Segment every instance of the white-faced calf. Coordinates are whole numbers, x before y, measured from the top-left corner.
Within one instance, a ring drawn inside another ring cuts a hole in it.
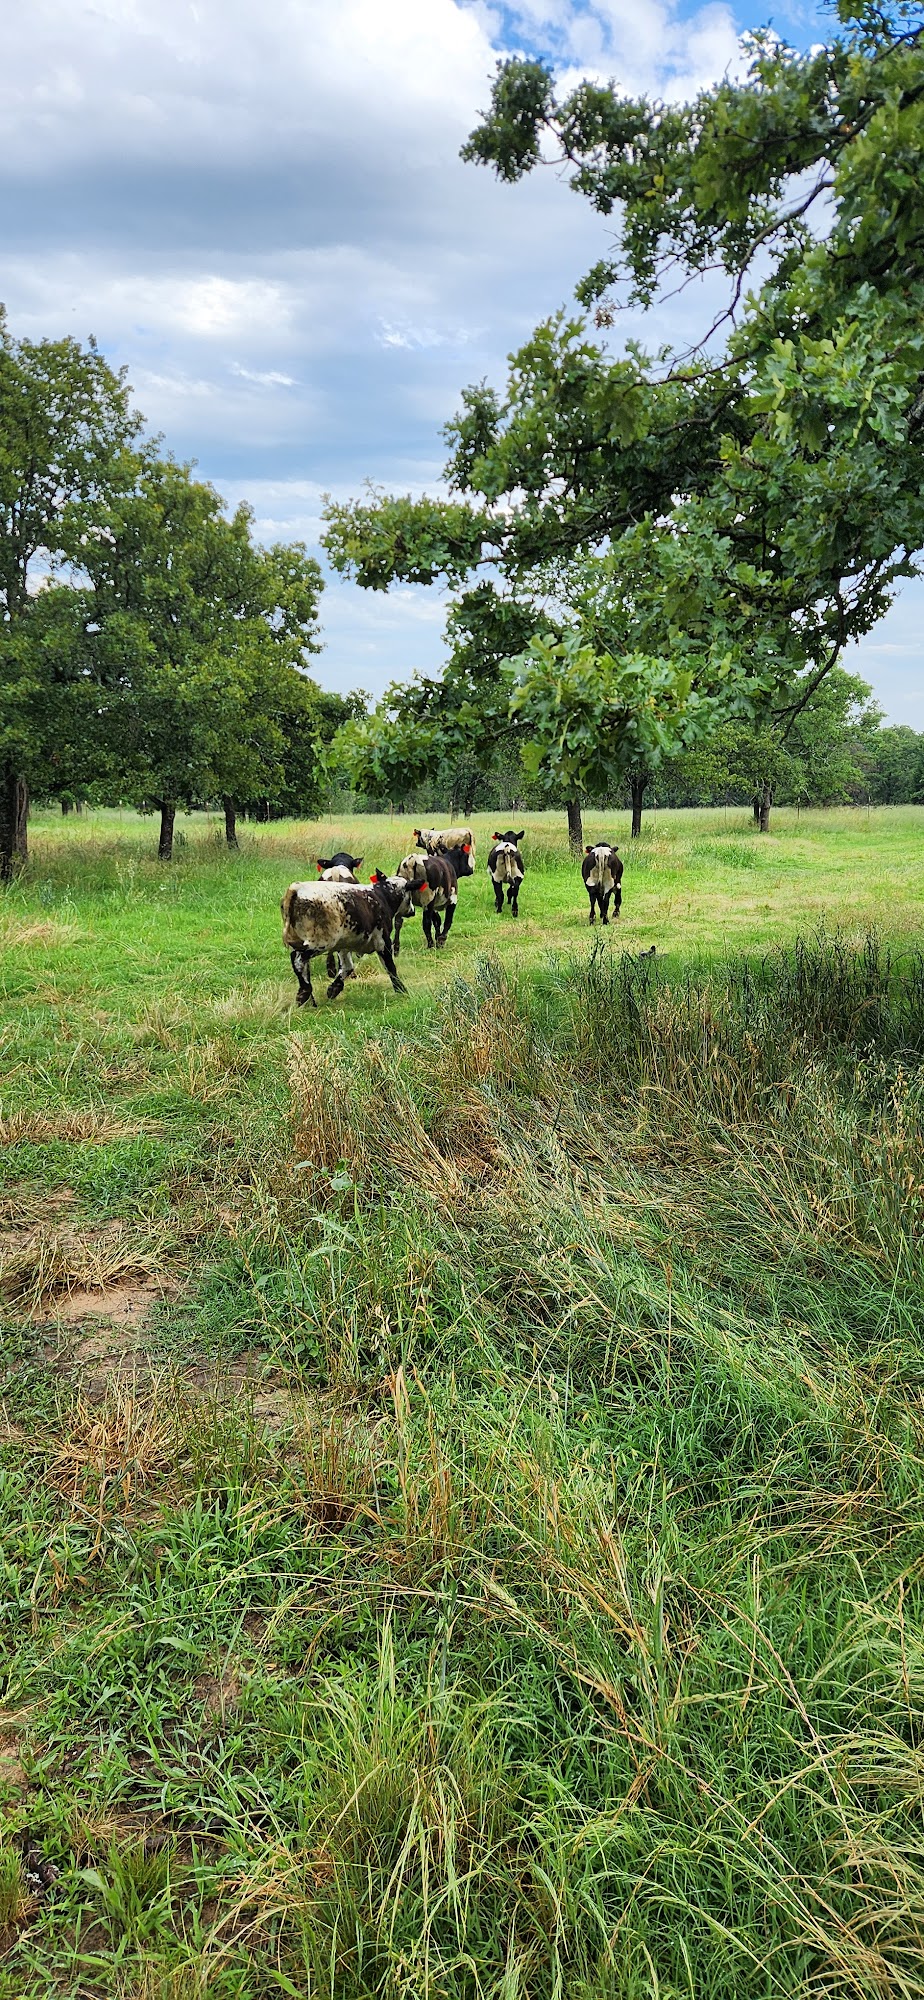
[[[329,858],[316,858],[320,881],[356,882],[363,857],[354,857],[345,851],[339,851]],[[348,953],[339,958],[331,951],[327,956],[326,968],[329,980],[334,980],[339,971],[343,978],[354,978],[356,974],[352,958]]]
[[[406,991],[396,969],[392,946],[392,930],[396,918],[410,913],[411,905],[406,883],[376,873],[370,885],[317,881],[290,884],[282,900],[283,936],[298,984],[296,1004],[317,1006],[311,983],[311,959],[335,954],[343,961],[328,990],[328,999],[335,999],[343,989],[345,975],[343,965],[349,957],[376,953],[398,992]]]
[[[525,865],[519,850],[519,842],[524,837],[525,829],[518,832],[511,829],[503,833],[494,832],[493,846],[487,863],[494,891],[496,913],[502,913],[505,887],[509,907],[514,918],[518,917],[518,899],[520,887],[525,874]]]
[[[581,870],[590,903],[589,923],[593,926],[599,908],[602,924],[608,925],[610,906],[613,902],[614,914],[618,917],[621,907],[621,884],[623,865],[615,846],[601,842],[586,848]]]
[[[397,875],[407,883],[415,905],[422,909],[422,925],[427,948],[444,946],[454,918],[458,895],[455,871],[448,857],[444,855],[423,856],[411,853],[398,865]],[[394,953],[399,951],[400,924],[396,919]]]

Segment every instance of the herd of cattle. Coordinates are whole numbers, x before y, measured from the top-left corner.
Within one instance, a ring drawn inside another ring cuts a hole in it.
[[[414,829],[416,849],[402,860],[393,876],[374,869],[368,884],[359,883],[357,872],[364,859],[342,851],[317,860],[318,880],[292,883],[282,899],[283,936],[297,981],[296,1005],[317,1005],[311,982],[311,959],[326,958],[329,1000],[340,996],[347,978],[355,976],[354,958],[374,953],[379,957],[396,992],[407,992],[397,970],[402,925],[420,908],[426,947],[444,947],[455,916],[459,879],[475,875],[475,841],[471,828]],[[617,916],[620,911],[623,864],[614,845],[600,843],[587,847],[580,868],[590,903],[590,923],[594,925],[598,909],[603,924],[608,924],[611,903]],[[520,849],[525,830],[495,833],[487,864],[498,914],[502,912],[505,899],[513,917],[517,918],[519,893],[526,872]]]

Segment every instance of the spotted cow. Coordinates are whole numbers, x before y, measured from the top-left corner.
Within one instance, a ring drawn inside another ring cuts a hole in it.
[[[471,828],[447,828],[442,830],[432,829],[414,829],[414,838],[417,846],[432,856],[441,855],[448,859],[458,880],[474,875],[475,847],[474,835]]]
[[[397,875],[406,881],[412,894],[415,908],[418,904],[422,911],[422,925],[427,948],[444,946],[455,915],[458,891],[455,872],[447,855],[423,855],[411,853],[398,865]],[[399,951],[400,923],[396,919],[395,934],[395,954]]]
[[[348,957],[376,954],[388,973],[395,991],[406,992],[395,965],[391,937],[396,917],[411,914],[411,901],[405,881],[376,874],[369,885],[320,881],[291,883],[282,900],[283,941],[288,950],[298,985],[296,1004],[317,1006],[311,983],[311,959],[333,954],[345,962]],[[328,989],[328,999],[335,999],[343,990],[345,975],[342,963]]]

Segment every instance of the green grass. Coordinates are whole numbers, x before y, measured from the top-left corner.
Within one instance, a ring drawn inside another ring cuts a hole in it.
[[[408,848],[387,820],[249,829],[233,857],[197,817],[170,871],[152,860],[152,826],[128,816],[38,817],[29,872],[2,900],[0,1260],[4,1424],[0,1478],[0,2000],[259,2000],[272,1994],[346,2000],[721,2000],[924,1994],[924,1256],[924,967],[920,955],[922,810],[786,815],[760,840],[740,812],[659,815],[625,854],[624,917],[591,938],[583,889],[556,820],[531,820],[520,922],[495,917],[485,874],[465,884],[447,951],[426,955],[417,923],[404,929],[401,1000],[376,966],[306,1019],[279,940],[279,894],[336,837],[386,867]],[[592,815],[587,834],[625,830]]]

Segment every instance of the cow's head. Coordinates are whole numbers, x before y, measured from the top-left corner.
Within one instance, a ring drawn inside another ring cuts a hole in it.
[[[336,866],[347,867],[355,873],[362,864],[364,856],[354,857],[345,852],[339,852],[329,858],[316,858],[316,865],[320,873]]]
[[[375,869],[370,877],[370,882],[378,888],[386,900],[392,917],[400,917],[403,921],[413,916],[417,904],[410,892],[409,885],[399,876],[386,876],[380,869]]]
[[[525,828],[519,832],[509,829],[502,833],[496,832],[492,835],[492,839],[497,842],[508,843],[518,847],[520,841],[525,837]]]

